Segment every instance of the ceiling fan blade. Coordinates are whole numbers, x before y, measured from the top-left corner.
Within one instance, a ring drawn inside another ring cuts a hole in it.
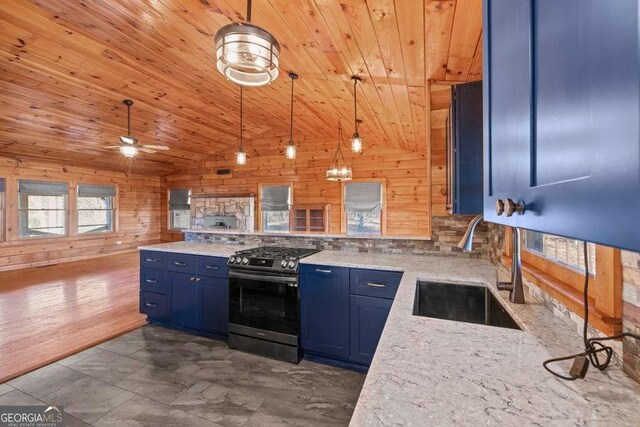
[[[124,143],[129,144],[135,144],[138,142],[137,138],[130,136],[120,136],[120,140]]]
[[[150,149],[159,150],[169,150],[169,147],[167,146],[161,145],[143,144],[142,146]]]
[[[142,152],[152,154],[157,152],[148,148],[142,147],[140,147],[139,150],[140,151]]]
[[[118,146],[107,146],[104,148],[111,149],[118,149],[120,148],[119,144]]]

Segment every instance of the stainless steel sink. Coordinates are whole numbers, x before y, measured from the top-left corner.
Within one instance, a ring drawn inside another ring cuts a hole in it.
[[[496,298],[489,289],[483,286],[464,285],[432,282],[417,281],[413,315],[494,326],[521,330],[517,323]]]

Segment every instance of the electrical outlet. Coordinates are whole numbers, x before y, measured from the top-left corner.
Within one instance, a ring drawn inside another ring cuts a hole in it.
[[[122,243],[121,239],[120,241],[119,239],[117,242],[116,240],[116,245],[121,245]]]

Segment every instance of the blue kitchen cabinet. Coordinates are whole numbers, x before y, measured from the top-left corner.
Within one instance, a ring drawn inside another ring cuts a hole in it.
[[[349,269],[340,267],[315,265],[301,265],[300,289],[301,309],[301,345],[304,350],[333,358],[345,360],[349,358]]]
[[[359,363],[369,365],[371,362],[385,325],[393,300],[359,295],[351,295],[350,300],[350,360]]]
[[[229,286],[228,279],[215,277],[199,276],[200,280],[197,285],[198,293],[198,303],[197,307],[198,317],[197,321],[198,329],[220,335],[227,335],[228,325],[229,293]]]
[[[197,283],[198,277],[192,274],[170,272],[167,274],[169,286],[171,290],[171,321],[174,325],[186,328],[197,329],[198,312],[197,308],[198,298]]]
[[[450,158],[451,176],[448,187],[451,194],[451,213],[456,214],[479,214],[483,212],[483,165],[483,124],[482,81],[455,85],[452,89],[451,122],[451,137],[449,153]]]
[[[638,11],[638,0],[619,0],[608,2],[605,9],[599,0],[485,0],[484,26],[485,152],[485,220],[632,250],[640,252],[640,93]],[[506,198],[525,204],[525,214],[509,216],[496,214],[495,201]]]

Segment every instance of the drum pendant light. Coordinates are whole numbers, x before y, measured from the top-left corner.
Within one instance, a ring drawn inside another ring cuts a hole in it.
[[[243,143],[243,89],[241,85],[240,90],[240,140],[239,149],[236,153],[236,162],[238,165],[242,165],[246,164],[247,159],[247,155],[244,150]]]
[[[347,181],[352,179],[352,169],[347,166],[342,150],[342,146],[344,143],[341,124],[339,120],[338,127],[338,140],[337,149],[332,161],[331,165],[326,172],[326,179],[330,181]]]
[[[296,155],[296,145],[293,139],[293,114],[294,100],[293,96],[294,90],[294,80],[298,79],[298,75],[294,72],[290,72],[289,76],[291,79],[291,85],[290,114],[290,138],[285,148],[285,154],[287,159],[295,159]]]
[[[361,79],[355,75],[351,77],[354,83],[354,132],[351,141],[351,148],[354,153],[360,153],[362,150],[362,139],[359,134],[358,131],[359,126],[362,122],[362,120],[359,120],[357,116],[357,83],[361,81]]]
[[[247,0],[247,17],[246,22],[229,24],[221,28],[215,35],[217,70],[234,83],[245,86],[263,86],[269,84],[278,77],[279,56],[280,46],[275,37],[265,30],[251,23],[251,0]]]

